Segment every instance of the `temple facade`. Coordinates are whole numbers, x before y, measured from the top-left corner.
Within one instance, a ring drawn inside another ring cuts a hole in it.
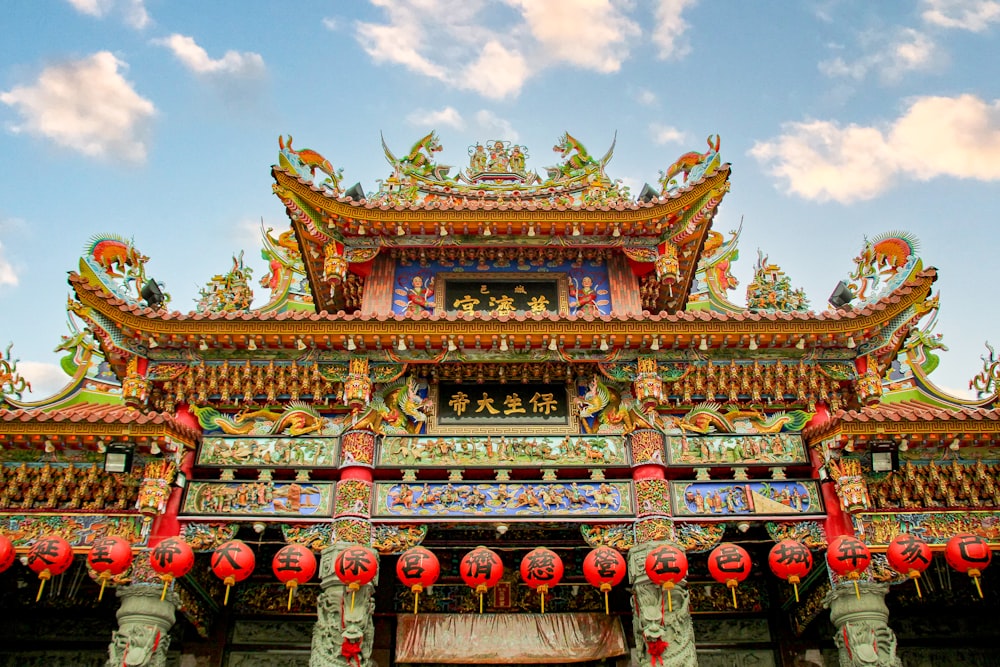
[[[240,253],[200,291],[193,312],[177,311],[151,260],[123,234],[91,237],[69,282],[68,333],[59,345],[68,385],[50,398],[30,402],[10,347],[0,360],[0,549],[1,665],[244,667],[497,664],[614,666],[773,665],[995,665],[1000,632],[981,623],[999,608],[988,560],[1000,543],[1000,423],[996,409],[1000,363],[989,349],[971,401],[950,396],[929,379],[938,362],[936,270],[921,261],[916,238],[896,231],[863,239],[850,276],[831,276],[830,304],[815,304],[761,251],[742,307],[734,302],[739,233],[712,229],[732,176],[717,136],[673,161],[637,195],[607,173],[615,142],[599,157],[566,132],[542,158],[503,138],[479,142],[444,166],[433,131],[404,152],[381,142],[391,173],[370,193],[319,154],[281,136],[273,186],[290,224],[260,229],[267,274],[257,278]]]

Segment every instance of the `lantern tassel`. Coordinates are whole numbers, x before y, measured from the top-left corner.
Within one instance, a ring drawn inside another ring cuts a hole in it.
[[[45,569],[39,574],[40,582],[40,586],[36,598],[36,602],[39,602],[43,592],[45,585],[46,581],[52,576],[49,570]]]
[[[355,598],[356,592],[352,590],[351,607],[351,611],[355,610],[354,609],[355,603]]]
[[[288,587],[289,591],[287,609],[289,612],[291,609],[294,591],[298,583],[293,580],[286,583],[287,588]]]
[[[665,584],[668,609],[668,611],[672,613],[673,609],[672,608],[672,595],[671,591],[673,587],[673,583],[668,581],[666,586]]]
[[[160,599],[161,601],[165,600],[165,596],[169,585],[172,580],[172,575],[164,575],[162,578],[163,582],[163,586]]]
[[[857,579],[854,579],[854,587],[856,592],[856,596],[860,601],[860,592],[859,588],[858,581]]]
[[[414,612],[413,610],[414,615],[418,615],[418,608],[419,592],[418,590],[414,590],[414,608],[413,606]]]
[[[479,594],[479,598],[480,606],[479,613],[482,614],[483,612],[483,594],[481,591]]]
[[[919,572],[913,571],[912,570],[910,575],[914,582],[918,598],[922,598],[921,589],[919,583]]]
[[[796,604],[800,601],[799,598],[799,593],[797,585],[797,581],[796,583],[793,583],[793,586]]]
[[[601,583],[600,589],[604,594],[606,615],[609,615],[609,604],[608,593],[611,589],[610,584],[606,583]]]
[[[978,576],[974,576],[972,577],[978,592],[980,598],[984,598],[983,593],[981,588],[980,581]]]
[[[107,578],[102,575],[101,580],[101,585],[98,598],[99,603],[103,599],[103,595],[107,581]]]
[[[734,609],[738,607],[736,591],[736,587],[738,586],[738,582],[734,579],[728,579],[727,582],[727,586],[731,589],[733,601]]]
[[[227,606],[228,604],[229,595],[231,586],[227,583],[226,587],[224,599],[224,606]]]

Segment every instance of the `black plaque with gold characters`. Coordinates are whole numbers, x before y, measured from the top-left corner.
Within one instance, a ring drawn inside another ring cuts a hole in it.
[[[565,275],[557,273],[534,275],[478,275],[462,273],[438,274],[436,281],[444,295],[435,302],[438,312],[486,313],[500,317],[517,313],[565,313],[567,308],[567,291]]]
[[[570,426],[570,406],[565,385],[537,383],[483,384],[449,383],[443,382],[438,385],[437,410],[438,425],[448,426]]]

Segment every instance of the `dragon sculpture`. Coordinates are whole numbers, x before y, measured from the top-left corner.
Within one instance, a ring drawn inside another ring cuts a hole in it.
[[[565,161],[554,167],[545,167],[548,174],[548,181],[554,181],[571,179],[584,173],[596,170],[600,172],[610,159],[616,142],[616,138],[605,155],[600,161],[596,161],[579,141],[565,131],[553,147],[553,151],[558,153]]]
[[[648,415],[642,412],[635,400],[628,396],[623,397],[622,392],[604,383],[599,377],[595,376],[591,381],[587,391],[584,396],[578,398],[579,416],[582,421],[585,433],[605,433],[616,432],[629,433],[637,428],[652,428],[656,419],[655,412]]]
[[[399,159],[394,156],[385,141],[384,136],[382,140],[383,148],[387,158],[401,173],[426,177],[434,176],[434,180],[445,180],[449,167],[436,165],[433,160],[433,153],[442,151],[442,146],[439,141],[436,132],[432,131],[414,144],[408,154]]]
[[[664,172],[660,172],[661,176],[659,182],[664,193],[671,191],[687,183],[689,179],[694,179],[700,174],[711,173],[720,166],[721,160],[719,150],[721,141],[720,135],[708,135],[707,142],[709,150],[703,153],[694,151],[683,154]]]
[[[725,433],[747,432],[758,433],[796,432],[801,430],[812,417],[814,413],[799,410],[774,413],[768,416],[753,410],[742,410],[734,409],[724,413],[719,402],[706,402],[695,406],[684,417],[671,417],[674,428],[703,435],[716,432]]]
[[[11,354],[13,343],[10,343],[7,347],[4,355],[0,356],[0,400],[7,395],[14,395],[19,401],[24,391],[31,391],[31,385],[24,377],[20,375],[17,369],[18,359],[13,359]]]
[[[220,430],[228,434],[283,435],[297,436],[312,433],[322,433],[327,425],[327,419],[310,406],[300,402],[291,402],[281,411],[264,408],[252,410],[245,410],[232,417],[210,407],[191,406],[191,410],[198,419],[201,427],[206,431]]]
[[[413,377],[407,377],[387,385],[372,398],[367,409],[350,425],[351,429],[367,429],[380,434],[396,434],[419,433],[426,423],[433,404],[430,399],[421,397],[419,393],[419,385]]]
[[[863,300],[869,297],[883,281],[887,282],[895,276],[915,257],[919,247],[919,242],[911,233],[897,231],[878,235],[870,240],[864,236],[864,248],[854,260],[856,268],[849,275],[849,286],[857,299]]]
[[[335,170],[331,163],[326,158],[316,151],[309,149],[296,150],[292,148],[293,136],[289,135],[286,142],[282,135],[279,135],[279,165],[287,170],[301,175],[301,169],[307,169],[310,173],[311,177],[315,183],[316,171],[322,172],[327,178],[322,181],[320,185],[326,185],[339,193],[341,190],[341,181],[343,170]],[[298,161],[298,166],[293,164],[292,160]]]

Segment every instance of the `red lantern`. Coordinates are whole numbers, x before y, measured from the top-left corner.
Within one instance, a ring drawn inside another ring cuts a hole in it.
[[[378,570],[378,555],[368,547],[358,545],[347,548],[336,557],[334,564],[334,571],[338,578],[347,585],[352,594],[351,608],[353,611],[356,591],[373,580]]]
[[[0,533],[0,572],[2,572],[9,568],[13,563],[16,555],[14,546],[10,539]]]
[[[130,543],[121,537],[113,536],[106,536],[95,540],[87,557],[88,563],[93,570],[98,573],[98,579],[101,585],[98,601],[102,599],[104,590],[107,583],[112,577],[124,573],[132,563],[132,552]]]
[[[668,610],[672,612],[672,597],[670,591],[674,586],[685,578],[688,572],[688,561],[684,551],[673,545],[664,544],[655,548],[648,553],[645,560],[645,571],[650,580],[664,589],[667,600]],[[662,615],[662,600],[661,602],[661,617]]]
[[[734,543],[722,543],[711,552],[708,558],[708,568],[711,575],[716,581],[726,584],[732,591],[734,609],[737,605],[736,588],[740,582],[746,579],[752,569],[752,562],[746,550]]]
[[[431,586],[437,581],[440,573],[440,564],[436,556],[426,548],[418,546],[410,549],[400,555],[397,561],[396,570],[398,579],[414,593],[414,614],[417,615],[419,593]]]
[[[768,559],[769,565],[774,574],[792,584],[794,589],[796,602],[800,602],[797,585],[811,570],[813,566],[813,559],[810,550],[798,541],[790,539],[785,539],[774,545],[770,551]]]
[[[500,580],[504,571],[502,561],[496,553],[485,547],[480,546],[465,555],[460,564],[460,573],[465,583],[479,594],[480,606],[480,613],[483,613],[483,594]]]
[[[151,567],[160,577],[164,584],[161,594],[161,600],[164,599],[168,587],[173,580],[184,576],[190,571],[194,563],[194,554],[192,549],[185,541],[178,537],[173,537],[162,540],[149,551]]]
[[[856,595],[860,600],[860,593],[857,583],[861,573],[868,568],[871,560],[871,555],[866,545],[855,537],[848,535],[843,535],[836,538],[829,544],[826,557],[829,567],[840,576],[845,577],[854,581]]]
[[[983,597],[979,577],[983,569],[989,565],[992,555],[988,543],[981,537],[967,533],[963,533],[955,536],[948,541],[945,552],[946,560],[951,567],[960,572],[966,573],[973,579],[980,597]]]
[[[48,535],[37,540],[32,546],[28,553],[28,567],[38,575],[41,582],[36,598],[36,602],[40,600],[46,580],[63,573],[69,568],[73,561],[73,554],[71,546],[68,541],[61,537],[54,535]]]
[[[246,579],[253,572],[255,565],[255,554],[242,540],[231,540],[222,544],[213,552],[210,562],[210,566],[214,574],[222,580],[226,586],[224,605],[228,605],[228,599],[231,586],[238,582]]]
[[[315,574],[317,567],[317,561],[312,551],[301,544],[289,544],[278,551],[272,561],[272,568],[276,577],[285,584],[289,590],[288,603],[288,610],[290,610],[293,596],[296,587],[300,584],[309,581]]]
[[[606,614],[609,614],[609,608],[608,593],[613,587],[621,582],[626,573],[626,564],[622,555],[615,549],[605,546],[594,548],[586,557],[583,563],[583,572],[586,579],[591,585],[596,587],[605,594],[605,600]]]
[[[910,534],[904,533],[894,538],[888,547],[886,554],[889,565],[896,571],[914,580],[918,597],[922,597],[919,582],[919,577],[931,563],[932,555],[931,549],[925,542]]]
[[[539,547],[526,554],[520,565],[520,573],[523,581],[530,587],[539,592],[541,601],[541,614],[545,609],[545,593],[561,581],[564,571],[563,563],[560,557],[554,552],[544,547]]]

